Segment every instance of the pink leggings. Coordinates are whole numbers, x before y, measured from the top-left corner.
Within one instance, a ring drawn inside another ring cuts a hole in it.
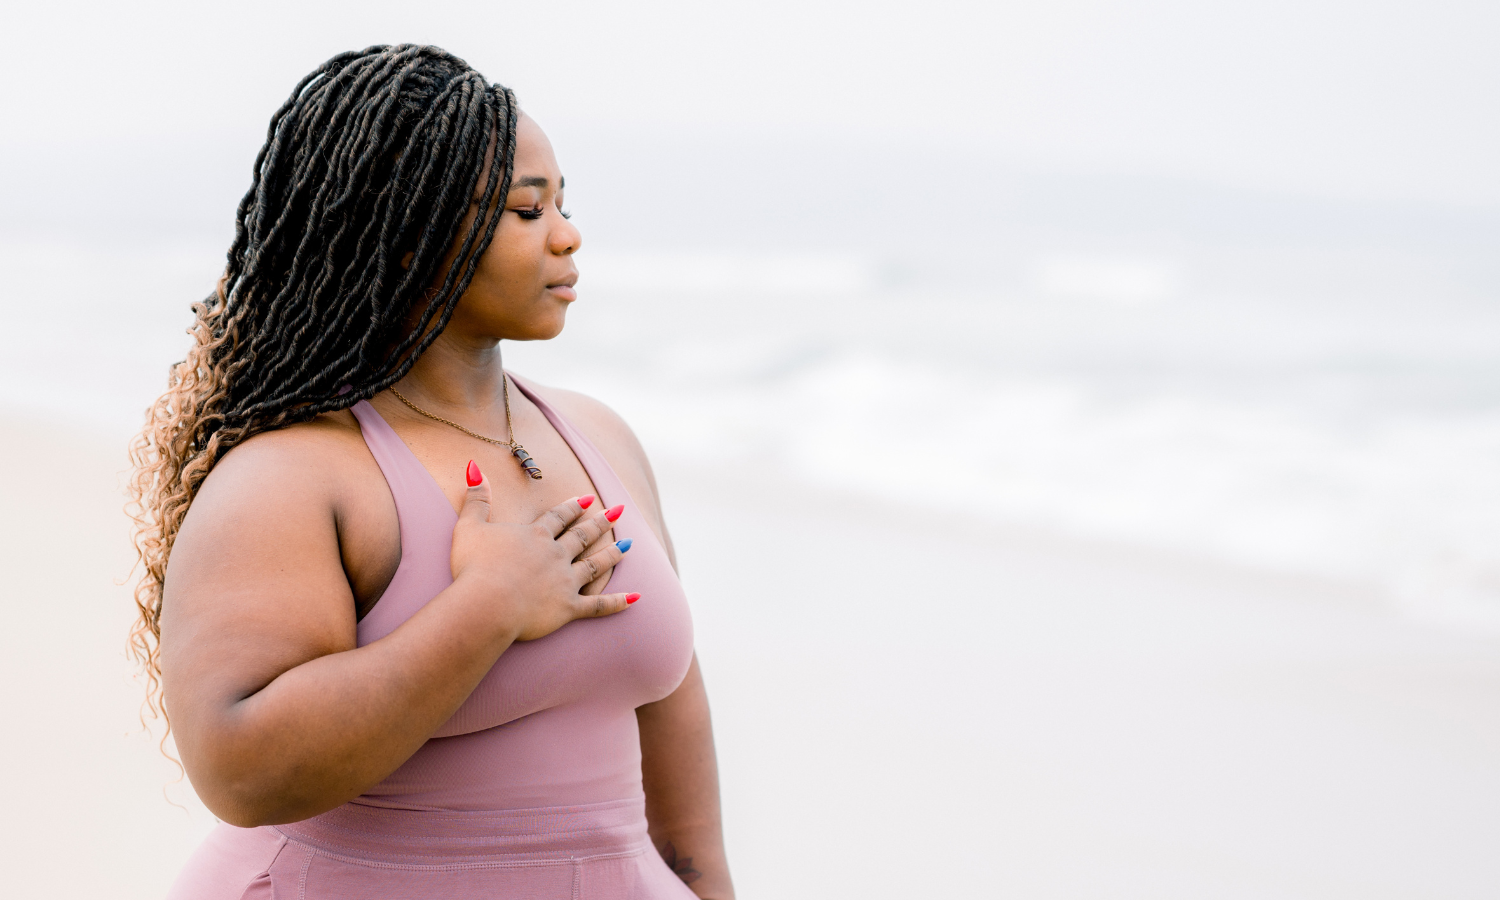
[[[220,824],[186,866],[169,896],[169,900],[342,900],[350,898],[475,900],[501,898],[600,900],[696,900],[695,896],[666,866],[647,838],[643,798],[579,806],[482,812],[396,810],[350,804],[304,822],[249,829]]]

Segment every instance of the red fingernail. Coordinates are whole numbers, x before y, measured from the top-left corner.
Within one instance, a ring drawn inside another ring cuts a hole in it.
[[[626,604],[632,604],[638,600],[642,596],[638,593],[629,593],[626,597]]]
[[[619,519],[623,512],[624,507],[622,503],[606,511],[605,516],[608,521],[613,522]]]
[[[587,495],[580,497],[577,501],[581,509],[587,509],[595,500],[595,495]]]
[[[480,484],[483,479],[482,473],[476,463],[472,460],[469,460],[466,470],[466,479],[468,487],[472,487]]]

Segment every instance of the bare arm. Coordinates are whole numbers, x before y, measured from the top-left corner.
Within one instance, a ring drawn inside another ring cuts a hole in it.
[[[585,516],[573,500],[529,524],[489,522],[488,481],[469,489],[454,535],[454,583],[387,637],[357,648],[354,599],[341,561],[336,515],[341,487],[337,455],[294,436],[267,435],[228,454],[204,484],[176,541],[168,570],[162,629],[163,690],[184,764],[201,798],[223,820],[245,826],[295,821],[326,811],[364,792],[409,758],[458,707],[513,641],[535,639],[579,617],[624,610],[624,595],[581,596],[579,588],[620,559],[612,544],[582,563],[573,561],[608,525],[600,512]]]
[[[682,684],[668,697],[637,709],[642,749],[642,767],[650,838],[670,867],[699,897],[728,900],[734,897],[722,835],[717,767],[707,696],[696,655]]]

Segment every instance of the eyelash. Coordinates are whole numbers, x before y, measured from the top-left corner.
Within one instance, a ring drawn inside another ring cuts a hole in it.
[[[535,208],[521,209],[514,211],[522,218],[528,220],[533,220],[540,219],[544,214],[545,210],[539,206]],[[572,213],[562,210],[558,210],[564,219],[570,219]]]

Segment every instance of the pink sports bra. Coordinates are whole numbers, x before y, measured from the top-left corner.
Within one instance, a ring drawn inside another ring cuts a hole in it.
[[[621,613],[597,619],[580,619],[541,639],[512,645],[459,709],[420,750],[390,776],[351,803],[357,805],[418,810],[496,810],[581,805],[643,796],[636,707],[667,697],[685,677],[693,652],[692,624],[684,592],[663,547],[607,461],[595,446],[520,378],[513,381],[536,404],[581,462],[604,505],[625,504],[624,514],[613,524],[617,539],[632,539],[632,548],[612,572],[607,591],[640,591],[643,600]],[[368,446],[390,486],[399,518],[402,558],[385,593],[358,625],[359,646],[386,636],[451,583],[450,552],[456,513],[434,479],[373,407],[363,400],[352,408]]]

